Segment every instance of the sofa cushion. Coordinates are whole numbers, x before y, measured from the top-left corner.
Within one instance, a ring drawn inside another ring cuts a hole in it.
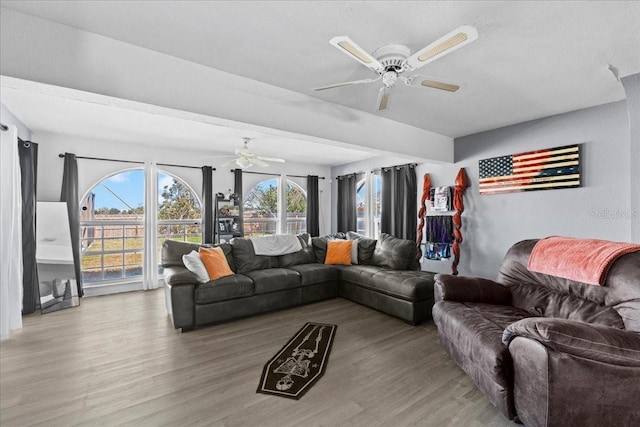
[[[383,270],[381,267],[366,265],[353,265],[341,267],[339,269],[340,280],[363,286],[370,287],[373,280],[373,276],[377,273]]]
[[[180,266],[184,266],[182,256],[189,254],[192,251],[198,251],[200,245],[185,242],[170,240],[165,240],[162,245],[161,256],[162,267]]]
[[[382,270],[374,275],[369,287],[386,294],[412,301],[416,301],[433,299],[434,295],[434,273],[418,271],[396,271]]]
[[[219,278],[234,274],[234,273],[229,266],[223,251],[222,248],[218,247],[209,248],[201,247],[199,250],[199,254],[209,276],[210,280],[215,280]]]
[[[343,240],[334,240],[327,242],[327,250],[325,260],[325,264],[330,265],[351,265],[351,262],[353,241]]]
[[[199,252],[192,250],[189,254],[183,255],[182,259],[185,266],[191,272],[196,275],[198,282],[203,283],[207,283],[210,279],[209,274],[200,256]]]
[[[640,295],[640,286],[637,286],[640,275],[640,252],[624,255],[614,262],[609,271],[606,282],[603,286],[596,286],[550,275],[529,271],[527,267],[531,251],[538,240],[525,240],[515,244],[510,248],[501,265],[497,281],[510,287],[513,297],[513,305],[538,316],[553,317],[576,320],[640,332]]]
[[[513,307],[476,303],[464,303],[449,301],[440,301],[433,306],[433,318],[436,325],[442,346],[496,407],[509,416],[514,414],[512,397],[513,379],[512,359],[507,346],[503,345],[501,341],[503,330],[511,323],[531,316],[526,312]]]
[[[238,273],[244,273],[257,270],[274,268],[278,267],[278,257],[274,256],[259,256],[255,254],[253,245],[249,239],[243,238],[234,238],[231,242],[231,246],[233,251],[233,255]]]
[[[301,277],[301,283],[303,286],[317,284],[317,283],[334,282],[338,280],[339,269],[333,266],[316,263],[312,263],[310,264],[303,264],[290,267],[290,269],[298,272]]]
[[[413,241],[396,238],[385,233],[381,233],[376,243],[371,259],[371,264],[376,266],[389,268],[395,270],[406,270],[408,266],[412,265],[416,257],[417,249],[416,245]]]
[[[261,294],[288,289],[296,288],[301,286],[301,281],[300,274],[296,271],[290,269],[278,268],[270,268],[272,269],[256,270],[244,273],[248,277],[254,281],[255,289],[255,294]]]
[[[305,233],[297,236],[302,248],[300,251],[289,254],[278,256],[278,266],[282,268],[286,268],[297,265],[315,262],[315,257],[313,247],[310,243],[309,234]]]
[[[197,286],[195,290],[195,300],[196,304],[204,304],[240,298],[251,297],[254,293],[254,284],[251,279],[241,274],[233,274]]]
[[[330,240],[335,240],[335,237],[331,236],[325,236],[321,237],[312,237],[312,244],[314,252],[315,258],[315,262],[323,264],[325,263],[327,248],[327,242]]]

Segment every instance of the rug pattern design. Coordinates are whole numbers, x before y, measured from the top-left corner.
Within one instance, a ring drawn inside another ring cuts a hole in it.
[[[257,392],[291,398],[298,399],[312,387],[324,373],[337,327],[336,325],[307,322],[303,328],[299,330],[279,352],[265,365]]]

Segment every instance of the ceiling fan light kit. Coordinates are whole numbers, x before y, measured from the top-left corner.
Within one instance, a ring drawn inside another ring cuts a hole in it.
[[[378,74],[377,78],[365,79],[340,83],[319,87],[313,90],[320,91],[358,84],[371,83],[382,79],[383,86],[379,91],[377,102],[377,111],[389,109],[391,95],[398,79],[408,86],[414,86],[414,81],[425,76],[415,75],[404,77],[403,72],[415,70],[478,39],[478,31],[473,27],[464,24],[412,55],[406,46],[395,44],[386,45],[377,49],[370,55],[347,36],[338,36],[331,39],[330,43],[344,53]],[[421,80],[420,86],[440,90],[451,93],[457,92],[462,85],[439,81],[431,78]]]
[[[242,169],[246,169],[254,165],[264,167],[268,167],[270,162],[286,163],[284,159],[259,156],[248,149],[248,144],[251,138],[245,137],[243,139],[244,145],[242,149],[236,149],[235,152],[238,157],[224,164],[223,167],[229,166],[235,163],[239,167]]]

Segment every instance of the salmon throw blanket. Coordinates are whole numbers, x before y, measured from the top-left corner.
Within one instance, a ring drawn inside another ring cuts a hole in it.
[[[625,254],[640,250],[640,245],[635,244],[592,239],[583,239],[552,236],[538,241],[532,250],[527,268],[531,271],[551,275],[594,285],[603,285],[610,267],[617,258]]]

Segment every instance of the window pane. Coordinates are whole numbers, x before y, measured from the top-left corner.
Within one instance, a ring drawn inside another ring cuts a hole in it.
[[[356,185],[356,204],[357,222],[357,226],[355,231],[361,234],[365,234],[366,230],[366,203],[367,187],[365,179],[360,179]]]
[[[278,180],[274,178],[260,183],[250,190],[245,197],[244,204],[244,233],[245,237],[268,235],[276,234],[278,218]]]
[[[161,263],[161,251],[164,240],[172,240],[196,243],[202,243],[201,224],[201,204],[197,196],[185,182],[178,178],[163,172],[158,172],[158,241],[157,246],[158,274],[162,276],[163,270]]]
[[[81,264],[83,281],[87,283],[121,279],[125,277],[137,277],[142,274],[141,265],[144,236],[144,171],[139,169],[117,173],[105,179],[92,188],[90,192],[82,201],[80,213],[81,223]]]
[[[306,232],[306,212],[307,208],[306,203],[306,196],[302,189],[293,182],[287,181],[287,225],[286,234],[301,234]]]
[[[201,206],[197,197],[191,189],[182,180],[164,173],[158,173],[158,220],[164,220],[187,219],[201,219]]]
[[[372,175],[372,202],[373,206],[371,207],[373,227],[372,234],[372,238],[377,238],[380,233],[381,202],[381,196],[382,182],[381,171],[375,171]]]

